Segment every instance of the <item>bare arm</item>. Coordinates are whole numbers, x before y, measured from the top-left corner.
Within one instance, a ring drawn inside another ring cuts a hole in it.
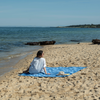
[[[31,65],[30,65],[28,69],[22,72],[24,73],[28,73],[29,71],[29,69]]]
[[[44,69],[45,74],[51,75],[49,74],[51,73],[47,73],[45,66]]]

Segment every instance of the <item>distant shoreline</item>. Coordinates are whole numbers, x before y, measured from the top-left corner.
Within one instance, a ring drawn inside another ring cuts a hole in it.
[[[55,28],[100,28],[100,24],[85,24],[83,25],[76,25],[64,26],[58,26]]]

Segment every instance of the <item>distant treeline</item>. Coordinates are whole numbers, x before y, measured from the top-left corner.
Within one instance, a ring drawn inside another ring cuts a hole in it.
[[[83,25],[76,25],[64,26],[63,27],[59,26],[57,27],[60,28],[100,28],[100,24],[94,25],[96,24],[85,24]]]

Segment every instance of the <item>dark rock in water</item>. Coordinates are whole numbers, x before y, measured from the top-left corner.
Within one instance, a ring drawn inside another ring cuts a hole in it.
[[[98,39],[93,39],[92,42],[94,44],[100,44],[100,40]]]
[[[56,41],[44,41],[40,42],[40,45],[51,45],[55,44]]]
[[[37,42],[28,42],[24,45],[39,45],[41,43]]]
[[[76,42],[81,42],[81,40],[71,40],[69,41]]]
[[[56,41],[43,41],[39,42],[28,42],[24,45],[51,45],[55,44]]]

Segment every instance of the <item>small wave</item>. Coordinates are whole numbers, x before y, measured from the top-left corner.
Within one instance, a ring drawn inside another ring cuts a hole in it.
[[[1,56],[0,61],[5,60],[9,60],[14,58],[19,57],[32,53],[33,52],[25,52],[27,53],[22,53],[18,54],[10,55],[6,57],[2,57]]]
[[[7,57],[9,59],[17,57],[26,55],[28,53],[22,53],[24,54],[19,54],[11,55]]]

